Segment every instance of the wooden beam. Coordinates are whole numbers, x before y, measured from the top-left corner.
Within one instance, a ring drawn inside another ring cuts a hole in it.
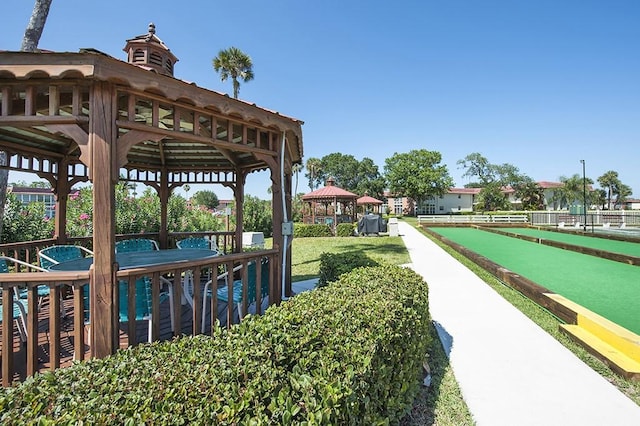
[[[94,261],[90,271],[91,278],[90,283],[91,348],[93,357],[103,358],[114,353],[119,347],[118,331],[118,287],[116,278],[117,264],[115,260],[115,200],[114,189],[118,179],[117,167],[115,167],[117,141],[115,123],[115,89],[111,84],[104,82],[93,85],[90,108],[91,114],[89,141],[91,155],[89,167],[90,175],[93,186],[93,205],[100,207],[94,209],[93,220],[94,236],[93,234]]]

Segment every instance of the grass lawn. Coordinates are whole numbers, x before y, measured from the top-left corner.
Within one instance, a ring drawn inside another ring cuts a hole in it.
[[[380,263],[399,265],[410,263],[410,258],[401,237],[393,237],[382,236],[378,237],[330,237],[308,238],[294,238],[292,245],[292,281],[294,282],[319,277],[320,255],[325,252],[334,253],[354,252],[361,253]]]

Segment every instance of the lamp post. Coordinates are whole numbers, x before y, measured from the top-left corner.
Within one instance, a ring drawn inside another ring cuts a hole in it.
[[[587,205],[586,184],[585,164],[585,160],[579,160],[582,164],[583,178],[583,208],[584,222],[583,229],[586,233],[587,226],[586,222],[587,222]]]

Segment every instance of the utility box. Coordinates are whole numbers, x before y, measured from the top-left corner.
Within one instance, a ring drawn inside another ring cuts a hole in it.
[[[243,248],[264,248],[264,244],[265,244],[263,232],[243,232],[242,239],[242,244]]]
[[[398,226],[398,222],[397,218],[389,218],[388,224],[387,225],[388,229],[388,233],[390,237],[395,237],[399,236]]]

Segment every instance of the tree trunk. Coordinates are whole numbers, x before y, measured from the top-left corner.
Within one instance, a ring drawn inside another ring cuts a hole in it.
[[[50,8],[52,0],[35,0],[34,6],[30,20],[25,31],[24,37],[22,41],[21,51],[34,52],[37,50],[38,44],[44,28]]]
[[[21,47],[21,51],[32,52],[36,51],[41,36],[43,31],[50,8],[52,0],[35,0],[35,2],[31,17],[25,32]],[[2,167],[8,165],[8,157],[6,152],[0,151],[0,237],[1,239],[4,211],[8,181],[8,177],[9,169]]]

